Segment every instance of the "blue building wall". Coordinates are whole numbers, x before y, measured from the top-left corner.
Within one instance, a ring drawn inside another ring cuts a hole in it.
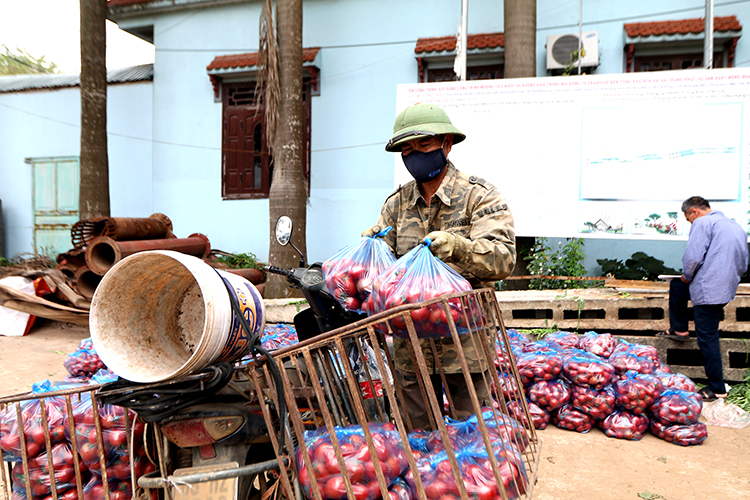
[[[29,158],[80,156],[80,93],[78,87],[63,89],[0,93],[0,198],[3,210],[5,253],[8,258],[24,254],[34,254],[31,166],[24,161]],[[151,82],[110,85],[108,92],[108,149],[110,169],[110,202],[113,215],[125,214],[132,217],[146,217],[154,213],[151,191],[152,143]]]
[[[267,260],[270,233],[267,200],[221,200],[222,104],[215,101],[206,68],[216,56],[256,51],[261,2],[250,1],[214,7],[173,11],[116,19],[123,30],[153,25],[155,47],[154,80],[142,94],[130,96],[125,104],[109,101],[112,216],[144,216],[161,211],[171,218],[178,237],[197,232],[207,234],[213,247],[230,252],[251,252]],[[394,156],[382,149],[390,135],[396,113],[396,85],[418,82],[418,65],[413,51],[418,38],[454,35],[459,25],[460,0],[306,0],[303,4],[303,47],[321,47],[315,64],[320,68],[320,95],[312,97],[311,184],[307,225],[308,259],[325,260],[375,222],[384,199],[394,190]],[[598,32],[600,61],[596,75],[624,72],[624,23],[703,17],[704,0],[669,0],[621,2],[583,0],[583,30]],[[0,177],[0,192],[6,224],[6,254],[30,250],[30,195],[22,158],[41,155],[43,150],[53,149],[50,143],[40,144],[37,128],[27,134],[23,129],[33,118],[13,116],[0,107],[0,132],[18,138],[10,151],[0,147],[0,176],[10,175],[9,168],[20,176],[8,188]],[[596,274],[598,257],[623,259],[640,250],[666,261],[669,266],[679,268],[684,242],[586,240],[586,268]],[[579,2],[537,1],[537,76],[546,77],[546,36],[578,32]],[[0,95],[0,101],[20,99],[18,107],[43,110],[66,105],[65,117],[78,124],[78,91],[62,91]],[[469,1],[469,33],[504,32],[503,3],[491,0]],[[67,131],[56,125],[55,154],[78,154],[79,130],[74,127]],[[718,0],[715,4],[715,16],[736,15],[743,26],[750,23],[750,3]],[[739,39],[735,59],[736,65],[750,65],[750,41],[746,36]],[[112,134],[124,130],[124,136],[150,137],[153,142],[133,141]],[[530,168],[534,165],[514,165],[507,168]],[[470,173],[471,164],[458,167]],[[60,104],[43,104],[50,100],[60,100]],[[139,182],[128,181],[135,172]],[[514,145],[498,143],[498,147],[510,148]]]

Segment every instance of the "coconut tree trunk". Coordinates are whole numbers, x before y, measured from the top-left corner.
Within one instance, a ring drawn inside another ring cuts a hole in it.
[[[505,78],[536,77],[536,0],[504,0],[504,17],[505,53],[504,74]]]
[[[291,217],[294,222],[292,243],[306,255],[306,213],[307,189],[303,169],[303,121],[304,117],[302,95],[303,84],[302,31],[302,0],[277,0],[277,34],[279,61],[279,111],[274,144],[274,162],[272,183],[270,188],[269,203],[271,238],[269,253],[269,263],[281,267],[296,267],[299,263],[299,256],[290,245],[283,247],[277,244],[274,231],[277,218],[283,215]],[[281,298],[295,295],[282,277],[270,275],[264,292],[267,298]]]
[[[106,66],[106,20],[107,0],[80,0],[81,66],[80,88],[81,104],[80,182],[79,189],[79,218],[86,219],[101,216],[110,216],[110,207],[108,173],[107,130],[107,89]]]

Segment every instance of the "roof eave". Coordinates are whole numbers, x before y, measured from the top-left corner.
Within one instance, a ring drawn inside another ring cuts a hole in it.
[[[433,51],[415,52],[415,57],[428,59],[449,58],[455,58],[456,54],[456,50],[442,50],[440,51]],[[467,50],[467,56],[472,56],[492,54],[504,54],[504,47],[486,47],[484,48],[473,48]]]
[[[682,33],[644,36],[631,37],[626,35],[625,40],[625,44],[665,43],[666,42],[679,42],[700,41],[704,40],[704,32],[698,33]],[[727,40],[742,36],[742,30],[732,30],[728,31],[714,32],[714,40]]]
[[[229,5],[243,3],[256,2],[260,0],[154,0],[149,2],[120,6],[108,6],[107,13],[107,18],[115,23],[118,20],[169,12],[180,11]]]
[[[207,69],[207,74],[213,76],[224,78],[247,77],[257,75],[258,67],[256,64],[251,66],[241,66],[226,68]],[[303,61],[303,67],[319,67],[314,61]]]
[[[226,80],[238,78],[254,78],[258,70],[258,65],[251,65],[249,66],[238,66],[207,69],[207,74],[211,76],[218,77]],[[320,56],[320,51],[317,47],[314,59],[307,61],[303,61],[303,68],[310,67],[319,68],[320,66],[319,60]],[[308,51],[313,49],[304,49]]]

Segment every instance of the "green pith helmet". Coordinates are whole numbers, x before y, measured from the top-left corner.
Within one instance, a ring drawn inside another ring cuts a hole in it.
[[[393,152],[400,152],[404,143],[424,137],[448,134],[453,134],[453,143],[456,144],[464,140],[466,136],[453,125],[444,110],[436,105],[425,103],[419,103],[406,108],[398,115],[394,124],[393,135],[385,147],[386,151]]]

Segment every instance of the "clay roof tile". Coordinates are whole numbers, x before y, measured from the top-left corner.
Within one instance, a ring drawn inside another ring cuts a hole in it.
[[[206,70],[215,70],[256,66],[258,63],[258,52],[254,52],[250,53],[237,54],[218,56],[207,66]],[[313,62],[320,49],[316,47],[303,49],[303,62]]]
[[[696,18],[673,21],[661,21],[637,23],[626,23],[624,26],[627,36],[632,38],[676,34],[703,33],[705,26],[705,22],[704,18]],[[742,27],[735,15],[730,16],[720,17],[714,17],[714,32],[731,31],[740,31]]]
[[[446,51],[453,51],[456,47],[456,36],[447,36],[445,37],[419,38],[415,48],[415,53],[422,53]],[[489,48],[493,48],[504,47],[504,33],[498,32],[499,33],[477,34],[469,34],[467,42],[468,49]]]

